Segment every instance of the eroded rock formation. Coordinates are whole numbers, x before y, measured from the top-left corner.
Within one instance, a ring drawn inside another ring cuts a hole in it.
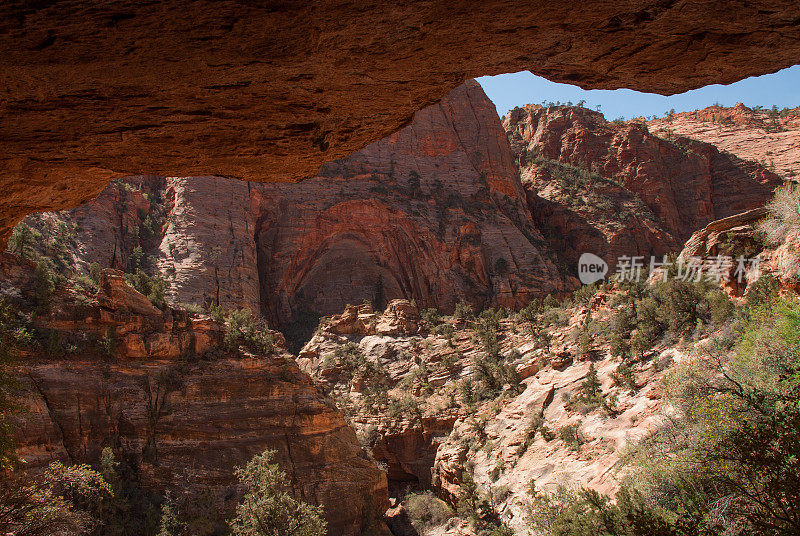
[[[297,2],[264,5],[236,1],[173,0],[167,4],[117,0],[64,0],[52,2],[9,1],[0,6],[0,51],[2,138],[0,157],[0,243],[6,240],[14,224],[29,212],[69,208],[93,198],[113,176],[146,173],[183,176],[212,174],[256,180],[296,180],[314,175],[322,162],[345,156],[409,123],[415,111],[436,101],[468,77],[528,69],[553,80],[597,88],[624,87],[672,94],[709,83],[724,83],[794,65],[800,52],[800,6],[793,2],[762,0],[749,3],[640,0],[627,4],[598,0],[578,4],[543,2],[431,2],[381,3]]]
[[[54,460],[96,463],[103,447],[112,447],[117,457],[136,467],[142,485],[162,491],[186,485],[233,498],[233,469],[269,447],[277,452],[277,460],[290,479],[293,493],[304,500],[323,505],[332,535],[359,535],[365,520],[380,519],[388,505],[385,476],[362,451],[352,430],[328,398],[321,395],[282,347],[281,335],[272,333],[278,346],[272,355],[256,355],[243,351],[211,353],[223,339],[224,327],[210,318],[175,309],[160,310],[126,284],[119,271],[103,271],[96,297],[87,296],[73,288],[61,289],[54,295],[49,313],[37,317],[34,328],[49,341],[38,350],[27,352],[17,369],[22,383],[20,402],[24,409],[16,418],[18,454],[32,470]],[[29,287],[32,268],[6,256],[2,257],[3,297],[13,300]]]
[[[610,321],[614,293],[600,292],[585,304],[567,307],[557,319],[551,310],[539,332],[519,316],[499,319],[486,331],[486,317],[433,318],[393,335],[377,335],[375,329],[394,308],[376,314],[368,307],[352,308],[325,321],[299,355],[300,366],[326,388],[356,430],[360,441],[386,469],[392,495],[432,487],[438,496],[455,506],[461,497],[464,471],[470,474],[484,494],[491,494],[498,513],[522,534],[528,534],[524,514],[531,480],[540,491],[554,492],[558,485],[585,486],[611,495],[619,486],[619,460],[624,448],[658,426],[660,401],[659,381],[685,354],[660,342],[649,353],[650,358],[638,365],[630,386],[611,380],[620,362],[608,353],[608,334],[598,329],[583,352],[576,337],[587,316],[596,324]],[[596,369],[602,391],[614,399],[612,411],[581,409],[579,401],[590,364]],[[581,432],[579,444],[568,445],[558,433],[570,425]],[[517,374],[501,373],[498,364],[512,368]],[[496,355],[489,344],[496,339]]]
[[[600,113],[580,107],[530,105],[510,111],[503,122],[520,165],[534,219],[553,247],[572,264],[582,252],[594,252],[612,263],[621,255],[649,257],[678,252],[691,234],[712,221],[762,206],[771,198],[774,188],[782,183],[782,178],[764,166],[721,151],[713,145],[682,137],[661,137],[654,135],[640,122],[608,122]]]
[[[93,261],[105,266],[131,268],[131,254],[138,244],[148,261],[169,283],[168,295],[173,303],[220,304],[226,308],[245,307],[261,312],[274,325],[285,327],[305,314],[314,317],[340,312],[346,304],[372,300],[381,306],[395,298],[415,299],[419,306],[450,310],[461,299],[481,307],[490,304],[519,307],[534,297],[571,290],[574,286],[554,264],[546,242],[533,223],[515,163],[495,109],[476,82],[471,81],[454,90],[440,103],[420,111],[411,125],[345,159],[325,164],[318,177],[296,184],[258,184],[212,177],[170,178],[138,177],[115,182],[94,201],[73,211],[28,220],[41,229],[50,218],[77,228],[72,254],[85,271]]]
[[[168,280],[167,298],[174,304],[221,305],[227,309],[247,306],[289,334],[294,351],[309,337],[320,316],[338,313],[347,305],[369,300],[380,306],[395,298],[414,299],[419,306],[449,311],[463,299],[481,308],[490,305],[520,307],[533,298],[575,289],[574,268],[581,252],[594,252],[613,264],[623,255],[657,256],[680,252],[686,238],[712,221],[764,205],[782,178],[762,165],[717,150],[713,145],[684,138],[664,138],[651,134],[640,122],[607,122],[600,113],[578,107],[532,105],[509,112],[502,129],[492,104],[474,81],[453,90],[441,103],[420,111],[410,126],[344,159],[325,164],[317,177],[298,184],[259,184],[214,177],[168,178],[141,176],[113,182],[96,200],[75,210],[28,219],[45,234],[62,223],[75,232],[71,255],[84,272],[93,264],[132,270],[135,262]]]
[[[702,229],[696,231],[686,243],[679,257],[685,262],[690,262],[691,258],[710,258],[721,256],[727,259],[727,280],[723,281],[725,287],[732,296],[743,296],[751,285],[765,275],[773,277],[782,289],[797,292],[800,288],[800,276],[798,262],[800,238],[796,233],[788,233],[782,242],[765,246],[763,233],[759,228],[759,224],[769,212],[765,208],[752,210],[712,222]],[[751,260],[758,258],[756,264],[751,264]]]

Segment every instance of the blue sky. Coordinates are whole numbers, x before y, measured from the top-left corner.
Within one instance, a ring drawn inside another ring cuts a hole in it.
[[[499,115],[503,116],[506,112],[516,106],[545,101],[586,101],[585,106],[594,109],[599,105],[607,119],[611,120],[621,117],[628,119],[640,116],[663,115],[672,108],[679,112],[703,108],[717,103],[727,106],[734,106],[738,101],[752,107],[758,105],[765,107],[795,107],[800,105],[800,64],[772,74],[748,78],[729,85],[714,84],[669,97],[625,89],[613,90],[584,90],[576,86],[551,82],[526,71],[495,76],[482,77],[477,79],[490,99],[495,103]]]

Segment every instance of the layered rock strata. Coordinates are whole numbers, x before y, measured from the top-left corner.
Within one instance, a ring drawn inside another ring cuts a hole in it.
[[[763,166],[722,151],[713,145],[682,137],[652,135],[643,122],[608,122],[600,113],[580,107],[529,105],[510,111],[503,122],[519,163],[534,219],[553,247],[574,264],[581,252],[592,251],[612,263],[622,255],[660,256],[667,253],[677,253],[692,233],[713,221],[762,206],[771,199],[774,188],[784,182],[779,175]]]
[[[118,271],[103,271],[96,297],[83,297],[73,289],[62,289],[55,296],[49,313],[37,317],[33,329],[46,336],[47,344],[27,350],[16,369],[21,382],[20,403],[23,408],[16,420],[18,454],[31,471],[56,459],[76,463],[97,463],[102,448],[111,447],[117,457],[134,467],[143,486],[160,491],[171,489],[183,494],[191,489],[217,490],[220,496],[234,497],[233,470],[266,449],[276,450],[276,459],[289,478],[294,496],[324,507],[331,534],[357,536],[369,520],[379,520],[388,506],[385,475],[362,451],[351,428],[328,398],[322,396],[283,348],[279,333],[272,334],[277,346],[271,355],[255,355],[245,351],[219,352],[225,327],[207,317],[174,309],[157,310],[148,299],[128,286]],[[3,257],[4,298],[12,300],[28,287],[31,269]]]
[[[722,151],[726,151],[742,159],[758,162],[789,179],[800,176],[800,108],[788,109],[775,109],[750,108],[741,103],[733,107],[714,106],[694,111],[668,114],[664,117],[648,121],[649,128],[655,133],[662,136],[672,135],[683,136],[715,145]]]
[[[303,319],[338,313],[347,304],[369,299],[382,306],[394,298],[414,299],[421,306],[450,310],[462,299],[481,307],[492,304],[513,307],[526,304],[531,298],[568,291],[576,284],[560,274],[545,240],[534,225],[514,160],[493,105],[474,80],[454,90],[440,103],[420,111],[411,125],[345,159],[325,164],[318,177],[296,184],[256,184],[211,177],[171,178],[138,177],[115,182],[94,201],[75,210],[27,220],[41,231],[48,219],[76,228],[71,256],[86,271],[93,261],[105,266],[129,267],[135,247],[142,247],[146,270],[161,274],[169,283],[167,294],[172,303],[248,307],[263,314],[273,325],[285,327]]]

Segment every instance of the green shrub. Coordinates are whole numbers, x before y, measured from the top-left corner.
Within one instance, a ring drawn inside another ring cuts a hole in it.
[[[558,436],[568,448],[575,450],[585,441],[580,430],[580,421],[572,424],[561,427],[558,432]]]
[[[33,293],[34,303],[37,311],[45,311],[49,309],[50,305],[50,301],[55,288],[52,276],[46,264],[42,261],[37,263],[33,276]]]
[[[531,323],[535,323],[538,315],[542,312],[542,307],[540,302],[536,299],[532,299],[526,306],[518,311],[517,315],[519,320]]]
[[[624,358],[628,356],[630,352],[630,345],[620,332],[615,330],[616,331],[611,331],[610,338],[610,354],[615,357],[622,357]]]
[[[507,534],[503,524],[498,521],[498,515],[494,508],[494,500],[489,496],[481,492],[474,480],[473,476],[469,472],[464,471],[461,478],[460,491],[457,507],[457,511],[460,517],[471,520],[471,521],[480,534]],[[503,532],[496,532],[501,529]]]
[[[645,350],[649,349],[663,333],[666,326],[661,322],[659,312],[659,302],[652,296],[645,296],[638,300],[635,305],[636,311],[636,333],[631,341],[632,351],[641,356]]]
[[[133,249],[128,259],[128,273],[135,273],[140,270],[144,268],[145,253],[140,245],[136,245]]]
[[[209,307],[209,314],[212,320],[218,323],[223,323],[225,320],[225,311],[220,305],[212,304]]]
[[[748,311],[740,328],[742,336],[730,354],[713,353],[705,358],[683,361],[666,379],[663,390],[666,401],[672,409],[667,423],[638,446],[629,459],[632,467],[631,479],[650,501],[678,519],[688,518],[703,534],[721,534],[733,527],[739,535],[795,535],[800,524],[800,482],[797,478],[797,461],[800,457],[800,304],[797,299],[772,301]],[[723,501],[726,505],[724,517],[713,507]]]
[[[564,327],[568,324],[570,316],[567,310],[556,307],[544,309],[546,311],[542,314],[541,321],[545,326]]]
[[[434,308],[426,308],[421,311],[421,318],[432,328],[440,324],[441,322],[441,316],[438,310]]]
[[[550,442],[556,438],[556,434],[550,428],[545,425],[540,425],[540,432],[542,437],[546,442]]]
[[[36,254],[35,246],[37,241],[41,240],[41,235],[23,222],[20,222],[13,230],[8,246],[11,252],[25,259],[33,259]]]
[[[20,351],[31,344],[30,317],[22,314],[4,298],[0,297],[0,472],[4,471],[16,461],[13,439],[14,433],[10,418],[18,408],[14,401],[19,386],[15,376],[9,369],[15,362],[19,356]]]
[[[659,284],[655,290],[655,296],[659,303],[658,320],[668,326],[669,330],[676,334],[680,334],[696,326],[699,317],[697,308],[702,296],[697,285],[677,279],[671,279]]]
[[[223,346],[229,351],[236,351],[240,346],[253,353],[267,355],[274,351],[274,342],[267,326],[261,319],[256,320],[249,309],[238,309],[229,312],[225,317],[225,334],[223,340]]]
[[[274,461],[274,452],[268,450],[254,458],[245,466],[236,469],[236,476],[246,490],[242,503],[236,508],[236,515],[230,522],[231,533],[235,536],[285,536],[290,534],[297,536],[324,536],[327,532],[327,524],[323,517],[323,507],[314,506],[295,499],[288,485],[288,478]]]
[[[459,301],[456,305],[453,315],[454,318],[463,320],[467,320],[474,319],[475,315],[474,311],[471,305],[463,301]]]
[[[747,286],[745,296],[748,307],[757,307],[765,303],[769,303],[775,300],[779,294],[779,286],[774,277],[769,274],[762,274],[757,280]]]
[[[552,494],[538,493],[534,489],[531,493],[532,497],[527,509],[528,525],[538,533],[554,536],[701,536],[699,528],[672,522],[657,508],[653,508],[640,493],[624,487],[617,493],[614,501],[592,490],[582,489],[575,492],[562,487]]]
[[[87,465],[65,465],[59,462],[53,462],[35,478],[26,473],[7,472],[0,481],[0,502],[3,514],[0,518],[0,531],[4,534],[39,536],[47,535],[88,534],[101,524],[100,518],[111,495],[111,489],[102,476]]]
[[[391,401],[387,410],[387,416],[392,419],[399,419],[403,418],[408,419],[412,422],[421,422],[422,416],[420,405],[416,398],[409,394],[406,394],[402,399],[395,399]]]
[[[578,396],[572,397],[565,397],[565,407],[571,411],[576,411],[582,414],[586,414],[601,406],[604,402],[604,398],[596,370],[593,363],[591,363],[585,379],[581,384]]]
[[[616,309],[610,320],[609,327],[612,333],[617,333],[621,339],[628,339],[635,325],[636,318],[635,307],[628,305],[623,305]]]
[[[601,395],[601,385],[593,362],[590,365],[586,377],[581,385],[581,394],[587,398],[595,398]]]
[[[205,313],[203,309],[199,304],[195,303],[190,303],[186,304],[181,304],[181,308],[188,313],[193,314],[200,314]]]
[[[530,420],[525,432],[525,441],[521,445],[517,455],[521,456],[524,454],[535,439],[536,434],[543,426],[543,418],[541,414],[535,414]]]
[[[421,534],[426,533],[433,528],[442,525],[448,521],[454,514],[453,510],[443,501],[430,492],[411,493],[406,497],[404,502],[413,526]]]
[[[139,292],[147,297],[154,306],[160,309],[166,309],[167,305],[165,294],[167,283],[159,276],[150,276],[140,269],[136,269],[135,272],[124,274],[128,284]]]
[[[440,335],[451,341],[455,333],[455,329],[450,323],[444,322],[434,327],[430,332],[435,335]]]
[[[420,192],[421,182],[421,178],[418,172],[412,169],[409,174],[408,183],[408,187],[414,197]]]
[[[725,292],[717,289],[712,289],[706,296],[712,323],[719,326],[733,318],[736,312],[736,305]]]
[[[497,360],[499,352],[499,347],[497,335],[500,328],[500,320],[503,316],[502,311],[490,308],[482,311],[476,320],[475,329],[476,333],[482,344],[487,355],[491,358]]]
[[[587,305],[591,299],[597,293],[598,287],[594,283],[589,285],[583,285],[573,293],[573,299],[576,304],[581,305]]]
[[[790,239],[800,240],[800,185],[789,183],[775,191],[775,196],[768,206],[769,215],[760,223],[759,228],[766,236],[767,241],[770,245],[778,246]],[[800,251],[790,250],[781,259],[781,271],[787,275],[800,276]]]
[[[610,374],[614,386],[627,388],[632,390],[636,388],[636,380],[632,369],[626,361],[624,361]]]

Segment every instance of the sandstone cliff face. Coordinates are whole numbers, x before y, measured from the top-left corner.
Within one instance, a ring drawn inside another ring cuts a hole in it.
[[[651,131],[660,136],[671,134],[682,136],[709,143],[742,159],[757,162],[789,179],[800,174],[800,108],[779,110],[751,109],[740,103],[730,108],[715,106],[690,112],[683,112],[652,120],[647,123]]]
[[[103,447],[111,447],[117,456],[137,468],[144,486],[161,490],[188,485],[192,488],[222,490],[219,495],[232,497],[233,469],[267,448],[276,450],[279,463],[290,479],[293,493],[304,500],[324,506],[331,534],[354,536],[360,534],[365,520],[380,518],[387,507],[386,476],[363,453],[352,430],[327,397],[321,395],[281,346],[271,355],[254,355],[244,351],[209,354],[221,341],[225,328],[206,316],[190,314],[176,309],[159,310],[124,282],[119,272],[104,271],[96,298],[76,300],[77,293],[66,289],[56,294],[49,314],[37,318],[36,329],[49,335],[48,350],[25,355],[17,370],[22,383],[21,402],[26,410],[19,415],[17,442],[19,455],[32,469],[57,459],[75,463],[96,462]],[[21,270],[7,257],[3,259],[4,293],[13,298],[12,288],[25,288],[31,270]],[[274,332],[278,345],[283,340]]]
[[[156,177],[140,176],[111,182],[102,194],[88,203],[73,210],[36,215],[28,221],[36,226],[47,239],[64,227],[69,235],[67,239],[74,250],[71,259],[84,273],[89,270],[91,263],[96,263],[100,266],[123,270],[129,267],[131,254],[136,246],[141,243],[146,247],[152,246],[155,237],[144,236],[143,225],[148,216],[152,219],[160,217],[158,198],[164,187],[164,181]]]
[[[591,251],[612,261],[621,255],[657,255],[679,251],[682,243],[696,230],[714,220],[764,205],[781,181],[779,176],[762,166],[720,151],[712,145],[684,138],[661,138],[649,133],[645,125],[635,122],[618,124],[607,121],[597,112],[578,107],[530,105],[510,111],[504,124],[519,162],[534,217],[543,228],[557,251],[563,251],[571,262],[583,251]]]
[[[461,298],[476,304],[521,305],[533,297],[563,290],[565,285],[546,249],[546,243],[532,223],[515,165],[492,104],[474,81],[451,92],[442,102],[419,112],[412,125],[345,159],[324,165],[319,177],[295,186],[266,186],[256,189],[262,213],[256,232],[260,263],[262,307],[270,318],[284,323],[301,306],[325,315],[339,312],[344,305],[375,297],[379,290],[387,298],[415,299],[420,306],[450,310]],[[330,184],[338,184],[339,194],[330,194]]]
[[[165,214],[163,232],[153,253],[157,269],[169,282],[168,296],[173,303],[208,305],[214,303],[229,308],[247,307],[255,312],[259,312],[259,270],[255,237],[256,223],[261,213],[252,190],[260,185],[211,177],[193,179],[177,178],[166,178],[163,194]]]
[[[72,0],[68,2],[4,2],[0,9],[0,72],[3,79],[0,112],[4,118],[0,162],[0,243],[4,243],[14,224],[29,212],[70,208],[98,194],[113,176],[142,173],[184,176],[216,174],[252,180],[293,180],[314,175],[323,161],[343,157],[409,123],[415,111],[434,102],[469,77],[529,69],[552,80],[599,88],[622,87],[672,93],[711,83],[725,83],[792,65],[798,58],[800,8],[792,3],[762,0],[731,8],[727,2],[666,4],[644,0],[623,4],[601,0],[575,5],[540,1],[516,4],[495,0],[481,3],[441,1],[389,2],[291,2],[266,6],[234,0],[214,1],[172,0],[168,6],[124,0]]]
[[[263,314],[273,325],[286,326],[305,314],[314,317],[340,312],[346,304],[368,299],[383,303],[396,298],[414,299],[421,306],[450,310],[461,299],[482,307],[490,304],[515,307],[525,304],[533,297],[570,290],[574,284],[561,276],[545,240],[533,223],[513,157],[492,104],[474,80],[454,90],[440,103],[420,111],[411,125],[345,159],[325,164],[317,177],[298,184],[255,184],[212,177],[140,179],[115,184],[90,204],[57,217],[77,224],[75,256],[84,267],[93,261],[109,265],[117,250],[120,261],[124,266],[132,248],[124,230],[152,222],[138,233],[152,271],[159,271],[169,283],[167,294],[172,303],[248,307]],[[41,227],[41,218],[27,221]],[[98,213],[97,222],[88,215]]]
[[[580,253],[594,252],[613,264],[622,255],[658,256],[678,252],[689,235],[714,220],[764,205],[781,178],[757,163],[740,160],[709,145],[684,138],[664,139],[651,134],[639,123],[616,124],[605,121],[601,114],[581,108],[528,106],[511,111],[501,129],[493,106],[474,81],[454,90],[442,102],[419,112],[410,126],[344,159],[325,164],[317,177],[296,185],[247,183],[214,177],[170,178],[138,177],[115,182],[92,203],[71,211],[27,220],[41,227],[50,218],[77,225],[75,259],[85,270],[91,262],[125,268],[136,244],[143,246],[150,272],[159,272],[169,283],[167,294],[171,304],[222,304],[225,308],[246,307],[263,314],[272,324],[303,335],[318,317],[339,312],[347,304],[369,299],[381,305],[394,298],[414,299],[420,306],[450,311],[459,299],[481,307],[492,305],[517,307],[536,297],[574,289],[573,270]]]

